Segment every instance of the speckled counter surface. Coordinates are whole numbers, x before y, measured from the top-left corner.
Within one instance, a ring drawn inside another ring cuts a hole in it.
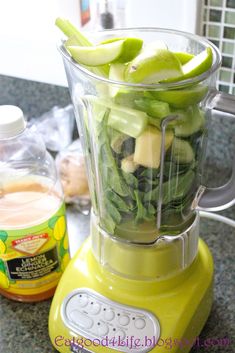
[[[234,258],[235,240],[235,229],[218,222],[201,219],[201,236],[208,244],[213,254],[215,265],[215,297],[212,311],[207,323],[200,336],[201,340],[228,338],[232,343],[227,346],[220,346],[216,345],[209,347],[192,348],[192,352],[235,353],[235,262]],[[49,340],[47,324],[51,300],[33,304],[16,303],[0,296],[0,353],[56,353]],[[70,103],[67,89],[58,87],[0,76],[0,104],[15,104],[20,106],[28,116],[37,116],[57,105],[64,106]],[[227,130],[223,129],[216,134],[215,141],[220,141],[219,149],[214,152],[215,158],[211,157],[208,178],[210,182],[210,186],[221,183],[221,180],[229,175],[230,170],[225,168],[229,159],[228,148],[221,148],[221,134],[227,135]],[[82,215],[69,207],[68,212],[68,222],[70,242],[73,254],[89,233],[89,217]],[[222,213],[235,219],[235,207]],[[234,137],[234,125],[230,136]],[[225,149],[226,157],[222,154]],[[222,168],[220,162],[224,163]]]

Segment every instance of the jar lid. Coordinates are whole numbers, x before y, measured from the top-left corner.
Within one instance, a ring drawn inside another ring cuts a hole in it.
[[[20,108],[12,105],[0,105],[0,139],[10,138],[15,136],[23,132],[26,126],[26,122],[24,118],[24,114]]]

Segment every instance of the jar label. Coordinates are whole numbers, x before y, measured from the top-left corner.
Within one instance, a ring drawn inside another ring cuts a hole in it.
[[[10,260],[6,262],[7,271],[10,279],[15,280],[31,280],[35,279],[40,278],[58,269],[59,265],[59,259],[57,249],[55,246],[54,248],[41,254],[30,257],[24,257]]]
[[[0,288],[8,292],[23,295],[29,295],[38,294],[55,287],[64,269],[69,261],[68,244],[68,238],[65,214],[65,207],[64,203],[55,214],[48,220],[39,225],[30,228],[9,230],[0,230]]]

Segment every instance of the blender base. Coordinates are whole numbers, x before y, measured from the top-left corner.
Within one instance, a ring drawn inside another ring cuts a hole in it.
[[[68,266],[59,283],[51,307],[49,319],[49,331],[51,342],[57,350],[62,353],[73,352],[77,353],[88,352],[110,353],[121,352],[156,352],[188,353],[193,344],[199,346],[198,337],[210,313],[213,295],[213,259],[207,246],[200,238],[198,254],[192,265],[175,277],[162,281],[140,281],[121,277],[108,271],[96,261],[92,254],[90,240],[89,238],[79,250]]]

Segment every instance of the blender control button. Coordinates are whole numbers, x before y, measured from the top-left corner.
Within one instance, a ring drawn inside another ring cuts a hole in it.
[[[104,336],[108,334],[109,330],[108,326],[104,323],[97,323],[98,326],[97,331],[100,336]]]
[[[139,318],[135,320],[135,327],[138,329],[143,329],[146,325],[146,323],[144,319],[140,318]]]
[[[90,329],[93,325],[93,320],[86,315],[82,313],[77,310],[73,310],[75,311],[70,312],[69,316],[70,318],[75,324],[84,329]]]
[[[125,339],[126,335],[126,333],[122,330],[118,329],[120,330],[117,330],[115,334],[115,338],[119,340],[119,341]]]
[[[124,315],[120,317],[118,321],[119,321],[119,324],[123,326],[127,326],[129,324],[130,320],[130,318],[126,315]]]
[[[93,314],[95,315],[99,313],[101,309],[101,307],[99,303],[95,303],[91,302],[89,306],[89,313]]]
[[[115,314],[113,310],[107,310],[105,311],[104,312],[104,316],[105,320],[110,321],[111,321],[115,318]]]
[[[77,301],[79,306],[81,307],[85,307],[88,303],[88,298],[87,296],[83,294],[79,294],[77,297]]]

